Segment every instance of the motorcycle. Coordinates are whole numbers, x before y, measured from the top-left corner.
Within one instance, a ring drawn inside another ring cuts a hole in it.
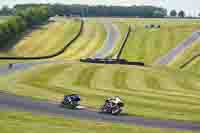
[[[64,96],[64,100],[61,102],[60,106],[64,108],[73,109],[77,109],[77,108],[80,104],[79,105],[80,100],[81,100],[79,95],[75,94],[71,94],[73,95],[68,95]]]
[[[103,113],[108,113],[114,115],[118,115],[124,110],[122,108],[124,107],[124,103],[122,101],[119,97],[113,97],[115,98],[111,98],[106,100],[104,105],[100,108],[100,112]]]

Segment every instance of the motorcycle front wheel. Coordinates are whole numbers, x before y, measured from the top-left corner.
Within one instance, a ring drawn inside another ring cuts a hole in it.
[[[122,111],[122,109],[118,107],[115,107],[117,108],[113,108],[111,111],[111,114],[114,115],[119,115]]]

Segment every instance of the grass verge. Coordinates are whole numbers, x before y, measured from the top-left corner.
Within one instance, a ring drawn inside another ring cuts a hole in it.
[[[107,58],[111,58],[116,57],[116,56],[118,53],[125,38],[126,34],[128,31],[128,25],[123,23],[117,22],[114,23],[117,25],[117,26],[120,32],[120,37],[116,43],[116,45],[113,50],[109,53],[108,54]]]
[[[175,68],[179,68],[194,56],[197,56],[195,55],[200,54],[200,39],[198,40],[193,44],[192,45],[190,48],[188,48],[177,56],[169,65],[171,67]],[[183,68],[183,70],[184,70],[200,74],[199,64],[200,66],[199,58],[196,58],[195,60]]]
[[[61,55],[55,58],[58,59],[56,58],[78,59],[82,58],[89,57],[95,54],[98,49],[101,48],[106,37],[106,32],[103,25],[98,23],[96,20],[86,20],[85,23],[84,27],[83,32],[79,38],[68,48],[68,50]]]
[[[58,51],[64,47],[68,41],[76,35],[79,30],[80,24],[81,23],[73,20],[62,19],[44,26],[38,30],[36,30],[32,32],[20,41],[16,44],[14,49],[9,53],[11,53],[17,56],[31,57],[40,56],[44,56],[52,54]]]
[[[51,116],[37,115],[30,113],[11,111],[7,111],[5,112],[1,111],[0,114],[0,124],[1,132],[4,133],[28,133],[26,132],[33,133],[64,133],[68,132],[73,133],[104,133],[111,133],[115,132],[116,133],[131,133],[129,132],[136,133],[187,133],[191,133],[193,132],[185,131],[177,131],[174,129],[169,129],[149,128],[140,126],[130,125],[111,123],[100,122],[94,121],[85,120],[69,119],[71,118],[65,119],[64,118],[57,116]]]

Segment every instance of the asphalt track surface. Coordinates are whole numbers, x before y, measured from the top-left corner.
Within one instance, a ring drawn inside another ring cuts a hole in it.
[[[14,63],[12,64],[12,68],[9,68],[9,65],[5,65],[1,67],[0,68],[0,76],[7,75],[10,73],[17,71],[28,69],[34,66],[38,65],[51,64],[66,63],[77,63],[76,61],[72,61],[60,60],[56,60],[54,61],[40,61],[36,62],[24,63]]]
[[[162,57],[155,62],[155,64],[166,65],[170,63],[176,56],[191,46],[193,43],[194,42],[200,38],[200,32],[193,32],[192,35],[187,38],[182,42],[179,44],[166,55]]]
[[[72,110],[66,109],[59,107],[59,104],[51,103],[52,102],[34,100],[30,98],[25,97],[21,97],[1,92],[0,93],[0,108],[1,110],[12,109],[19,111],[26,111],[38,114],[51,115],[55,115],[62,116],[66,118],[74,118],[90,120],[104,121],[111,122],[124,123],[137,125],[150,127],[161,128],[173,128],[179,130],[183,130],[200,131],[200,123],[196,123],[180,121],[170,120],[158,120],[145,118],[141,117],[124,115],[118,116],[114,116],[100,113],[97,111],[92,111],[88,109],[78,110]],[[19,70],[23,70],[31,67],[35,65],[45,64],[56,63],[65,62],[63,61],[46,61],[46,62],[24,63],[18,64],[14,64],[12,68],[13,69],[8,69],[8,67],[1,68],[0,71],[0,75],[3,76],[8,74],[9,73]]]
[[[118,39],[120,38],[120,32],[117,26],[111,22],[107,21],[104,21],[100,20],[101,24],[102,22],[106,30],[107,34],[106,41],[105,39],[104,44],[102,48],[98,51],[97,52],[93,58],[105,58],[109,52],[110,52],[114,49]]]
[[[43,101],[35,101],[29,98],[25,97],[19,97],[17,96],[4,93],[0,93],[0,108],[1,110],[8,109],[14,109],[18,111],[26,111],[38,114],[62,116],[66,118],[75,118],[89,120],[93,120],[111,122],[122,123],[131,124],[150,127],[169,128],[174,128],[180,130],[185,130],[200,131],[200,124],[196,123],[174,121],[172,120],[158,120],[148,119],[141,117],[136,117],[124,115],[118,116],[114,116],[106,114],[99,113],[98,111],[91,111],[86,109],[78,110],[73,110],[62,108],[57,104],[52,103]]]

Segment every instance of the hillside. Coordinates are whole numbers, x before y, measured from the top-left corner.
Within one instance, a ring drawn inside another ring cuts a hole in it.
[[[182,42],[185,38],[189,36],[193,31],[197,31],[200,27],[198,20],[188,20],[183,21],[163,19],[162,20],[158,19],[127,19],[121,21],[132,25],[133,32],[131,33],[130,38],[129,38],[124,52],[122,56],[127,59],[129,60],[136,61],[142,61],[146,63],[147,64],[151,64],[153,63],[162,56],[169,52],[172,48],[176,47],[178,43]],[[161,27],[160,29],[152,28],[154,29],[145,28],[146,25],[150,25],[151,24],[160,25]]]
[[[45,100],[54,103],[60,103],[63,97],[63,95],[75,93],[80,94],[82,98],[81,104],[93,110],[97,111],[106,98],[112,96],[121,96],[125,103],[125,108],[124,115],[135,116],[140,116],[146,119],[150,118],[155,119],[167,120],[170,119],[181,121],[185,121],[200,122],[200,117],[199,113],[200,109],[199,105],[200,99],[199,97],[200,79],[198,74],[196,74],[198,70],[198,60],[194,62],[182,71],[176,68],[194,53],[195,49],[197,52],[199,48],[199,40],[183,53],[172,63],[168,66],[160,66],[144,67],[121,65],[89,64],[81,63],[77,60],[84,57],[91,57],[102,45],[106,37],[106,33],[103,25],[93,18],[86,20],[83,31],[79,38],[62,54],[57,57],[50,59],[54,61],[59,59],[60,63],[56,63],[35,65],[34,66],[20,71],[12,72],[0,77],[0,91],[6,92],[20,96],[26,96],[34,99]],[[196,22],[185,22],[179,25],[177,21],[145,20],[142,24],[140,20],[122,19],[119,21],[113,21],[120,28],[121,37],[116,45],[116,47],[109,55],[114,56],[118,50],[129,24],[133,26],[133,31],[129,39],[122,57],[132,61],[143,61],[148,64],[152,64],[155,60],[177,45],[182,40],[194,31],[198,29],[200,25]],[[151,23],[161,24],[161,29],[145,29],[143,25]],[[136,31],[134,32],[134,25],[136,25]],[[140,130],[144,130],[142,126]],[[143,131],[146,132],[147,128]],[[45,48],[41,51],[45,51]]]
[[[199,49],[200,51],[200,40],[198,40],[192,45],[193,46],[189,48],[182,53],[177,56],[169,65],[171,67],[175,68],[179,68],[184,64],[190,60],[195,56],[199,54],[200,54]],[[190,62],[191,63],[187,65],[182,69],[185,70],[189,71],[200,74],[199,64],[199,60],[197,57],[195,60]]]
[[[0,86],[1,90],[19,95],[48,100],[60,101],[64,94],[79,93],[83,98],[82,104],[93,108],[98,108],[106,97],[117,95],[121,96],[125,100],[126,106],[125,112],[132,115],[144,116],[148,118],[173,119],[181,120],[200,121],[199,113],[200,109],[198,105],[199,101],[199,86],[198,82],[200,81],[199,77],[190,73],[176,71],[165,68],[143,68],[131,66],[111,65],[93,65],[68,62],[68,63],[49,65],[43,65],[26,70],[0,78],[1,84]]]
[[[56,133],[54,132],[65,133],[67,131],[71,133],[103,133],[101,132],[108,133],[122,133],[120,132],[127,133],[133,132],[136,133],[169,133],[167,132],[174,133],[191,133],[188,131],[177,131],[174,129],[161,129],[157,128],[145,127],[133,125],[128,125],[116,123],[111,123],[94,121],[84,120],[79,120],[70,118],[66,119],[67,118],[62,118],[59,116],[47,116],[39,115],[28,113],[21,112],[21,113],[9,110],[10,111],[3,112],[1,109],[0,116],[1,120],[0,123],[0,127],[2,132],[7,133],[11,133],[16,132],[14,133],[31,132],[29,131],[40,133]]]
[[[83,32],[82,33],[74,43],[61,55],[57,57],[54,58],[57,59],[71,59],[69,60],[75,59],[79,59],[81,58],[93,56],[99,48],[103,45],[104,41],[106,38],[106,32],[104,27],[103,24],[97,22],[97,20],[87,19],[89,20],[86,20],[83,28]]]
[[[26,57],[45,56],[46,55],[52,54],[64,47],[68,40],[72,38],[79,31],[80,23],[72,20],[59,19],[55,22],[52,22],[46,25],[39,27],[41,28],[36,29],[25,35],[22,39],[18,41],[12,49],[7,52],[7,55],[4,51],[5,56],[9,56]]]

